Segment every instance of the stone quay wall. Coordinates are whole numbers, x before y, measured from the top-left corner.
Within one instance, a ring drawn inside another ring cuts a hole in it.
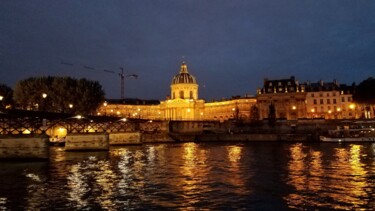
[[[0,138],[0,159],[16,159],[35,160],[39,160],[49,159],[49,146],[48,137],[39,137],[15,137],[17,138],[10,137],[4,138]]]
[[[66,136],[65,149],[65,150],[70,151],[78,151],[99,150],[109,150],[109,134],[107,133],[83,133],[81,134],[69,134]]]
[[[142,144],[141,139],[141,133],[139,132],[128,132],[124,133],[110,133],[109,136],[109,144],[112,145],[129,145]]]

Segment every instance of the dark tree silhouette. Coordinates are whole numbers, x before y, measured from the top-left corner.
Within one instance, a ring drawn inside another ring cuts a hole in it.
[[[353,95],[353,98],[354,102],[361,104],[375,104],[375,79],[371,77],[363,81],[357,86]]]
[[[13,106],[13,90],[8,86],[4,84],[0,84],[0,108],[5,108],[7,106]]]
[[[268,118],[269,124],[270,126],[274,126],[276,122],[276,113],[275,106],[271,103],[269,106],[269,113]]]
[[[54,112],[67,112],[85,114],[93,114],[101,103],[104,101],[104,92],[101,85],[96,81],[92,81],[85,79],[75,79],[68,77],[50,77],[32,77],[24,80],[18,81],[14,90],[14,98],[18,105],[19,105],[24,109],[37,108],[40,110]],[[48,96],[42,97],[44,92]]]
[[[253,105],[250,109],[250,120],[258,120],[260,119],[260,115],[258,107],[255,105]]]
[[[370,117],[371,109],[375,104],[375,79],[371,77],[361,82],[355,89],[355,91],[353,95],[353,101],[359,104],[363,104],[365,109],[365,116]],[[374,111],[372,112],[375,112],[375,108]]]

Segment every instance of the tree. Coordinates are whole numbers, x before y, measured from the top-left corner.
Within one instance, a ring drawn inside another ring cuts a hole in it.
[[[268,121],[270,126],[274,126],[276,121],[276,113],[275,106],[271,103],[269,106],[269,110]]]
[[[371,116],[370,114],[371,108],[374,104],[375,106],[375,94],[374,96],[375,90],[375,79],[371,77],[361,82],[355,89],[353,96],[353,101],[359,104],[363,104],[365,108],[365,117],[370,118]]]
[[[7,106],[13,106],[13,90],[8,86],[4,84],[0,84],[0,108],[5,108]]]
[[[96,81],[92,81],[85,79],[74,79],[70,77],[53,77],[49,76],[47,77],[32,77],[17,82],[14,92],[14,97],[17,103],[24,109],[34,109],[52,112],[64,112],[86,114],[92,114],[104,100],[104,92],[101,85]],[[47,94],[44,97],[43,94]]]
[[[259,108],[255,105],[253,105],[250,109],[250,120],[259,120],[260,118]]]
[[[375,94],[374,96],[375,90],[375,79],[371,77],[363,81],[356,87],[353,95],[353,99],[356,103],[363,104],[375,104]]]

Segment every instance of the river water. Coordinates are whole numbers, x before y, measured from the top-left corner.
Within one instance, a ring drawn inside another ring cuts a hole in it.
[[[60,147],[51,147],[51,159],[46,162],[0,162],[0,210],[241,210],[334,209],[351,210],[356,209],[375,210],[375,143],[352,144],[324,143],[265,143],[253,142],[251,143],[186,143],[112,147],[109,152],[66,152]]]

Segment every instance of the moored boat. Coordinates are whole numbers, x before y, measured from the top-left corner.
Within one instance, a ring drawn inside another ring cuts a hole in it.
[[[373,125],[374,121],[370,121],[366,122],[362,121],[356,121],[358,122],[353,122],[351,125],[339,126],[334,130],[329,130],[327,135],[321,136],[320,137],[320,141],[325,142],[375,142],[375,129]]]

